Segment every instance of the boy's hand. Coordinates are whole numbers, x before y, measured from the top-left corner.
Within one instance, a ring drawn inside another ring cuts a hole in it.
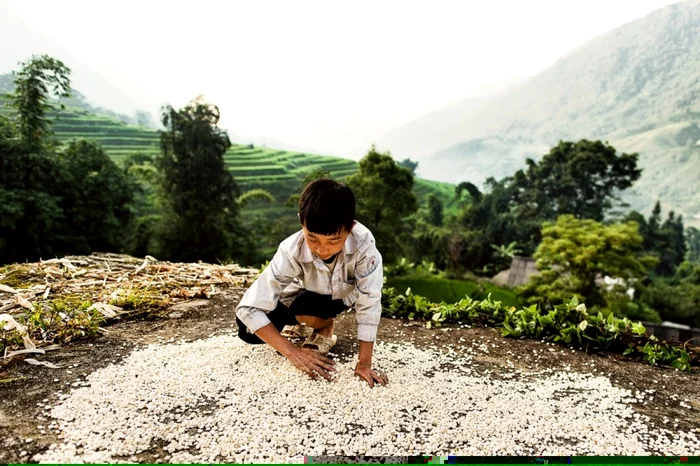
[[[316,380],[319,374],[327,380],[331,380],[331,373],[337,370],[333,367],[336,362],[314,350],[308,349],[294,348],[287,357],[290,362],[297,368],[308,375],[313,379]]]
[[[385,387],[388,383],[388,375],[379,373],[371,369],[371,365],[362,363],[357,363],[354,373],[357,377],[358,376],[364,380],[369,384],[370,388],[374,388],[374,383],[375,381]]]

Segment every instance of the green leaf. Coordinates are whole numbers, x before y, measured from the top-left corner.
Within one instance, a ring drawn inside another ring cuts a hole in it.
[[[576,295],[574,295],[571,301],[571,303],[574,307],[578,305],[579,304],[578,299]]]
[[[583,331],[587,328],[588,322],[587,320],[584,320],[580,322],[579,325],[580,330]]]
[[[438,321],[442,315],[442,313],[441,312],[437,312],[432,316],[432,320],[436,322],[438,322]]]
[[[548,315],[544,315],[546,316],[539,316],[539,320],[542,326],[543,325],[544,326],[549,325],[553,323],[553,319]]]

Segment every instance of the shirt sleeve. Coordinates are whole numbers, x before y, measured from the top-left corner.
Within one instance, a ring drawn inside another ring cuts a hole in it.
[[[383,271],[382,258],[375,245],[374,240],[368,242],[368,246],[361,255],[355,267],[356,288],[358,293],[355,303],[356,317],[358,325],[357,340],[372,342],[376,340],[376,336],[381,316],[381,296],[383,284]]]
[[[301,276],[302,270],[298,263],[291,259],[281,245],[270,263],[245,293],[236,309],[236,315],[245,325],[251,334],[270,323],[267,314],[276,308],[282,291],[296,278]]]

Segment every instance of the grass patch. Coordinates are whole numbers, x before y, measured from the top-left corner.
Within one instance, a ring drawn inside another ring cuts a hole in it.
[[[2,284],[17,289],[21,289],[28,288],[35,285],[44,283],[45,272],[40,269],[27,264],[13,264],[0,268],[0,284]]]
[[[153,288],[142,288],[133,290],[122,290],[116,297],[111,300],[109,304],[120,307],[125,311],[129,312],[128,317],[129,319],[138,317],[157,318],[163,317],[165,311],[169,308],[171,304],[169,299],[163,297],[157,289]]]
[[[479,283],[457,280],[433,278],[424,278],[402,277],[403,278],[388,279],[386,286],[393,287],[402,292],[411,287],[411,293],[427,298],[433,302],[455,303],[467,296],[473,299],[480,300],[486,299],[490,292],[492,301],[500,301],[506,306],[521,306],[522,302],[514,291],[502,288],[489,283]]]

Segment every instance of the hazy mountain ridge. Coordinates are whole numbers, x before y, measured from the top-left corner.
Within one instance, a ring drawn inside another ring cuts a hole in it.
[[[450,121],[450,125],[459,124],[463,142],[455,144],[447,139],[443,148],[430,155],[419,156],[419,174],[427,178],[457,183],[468,180],[480,185],[488,175],[498,178],[513,174],[513,167],[523,167],[526,156],[537,159],[560,140],[598,139],[607,140],[620,151],[640,153],[640,165],[644,170],[643,176],[625,198],[635,209],[648,212],[659,197],[666,208],[674,208],[688,218],[700,215],[700,203],[695,193],[700,175],[700,146],[693,142],[696,124],[700,121],[700,0],[688,0],[661,9],[598,37],[571,51],[549,68],[515,89],[491,100],[465,119]],[[387,147],[398,158],[411,149],[409,144],[400,144],[402,132],[406,141],[422,137],[435,139],[435,135],[416,134],[416,128],[402,127],[394,131],[395,144]],[[432,114],[433,121],[445,121],[449,113]],[[424,127],[429,127],[431,121],[424,121]],[[700,216],[693,221],[700,223]]]

